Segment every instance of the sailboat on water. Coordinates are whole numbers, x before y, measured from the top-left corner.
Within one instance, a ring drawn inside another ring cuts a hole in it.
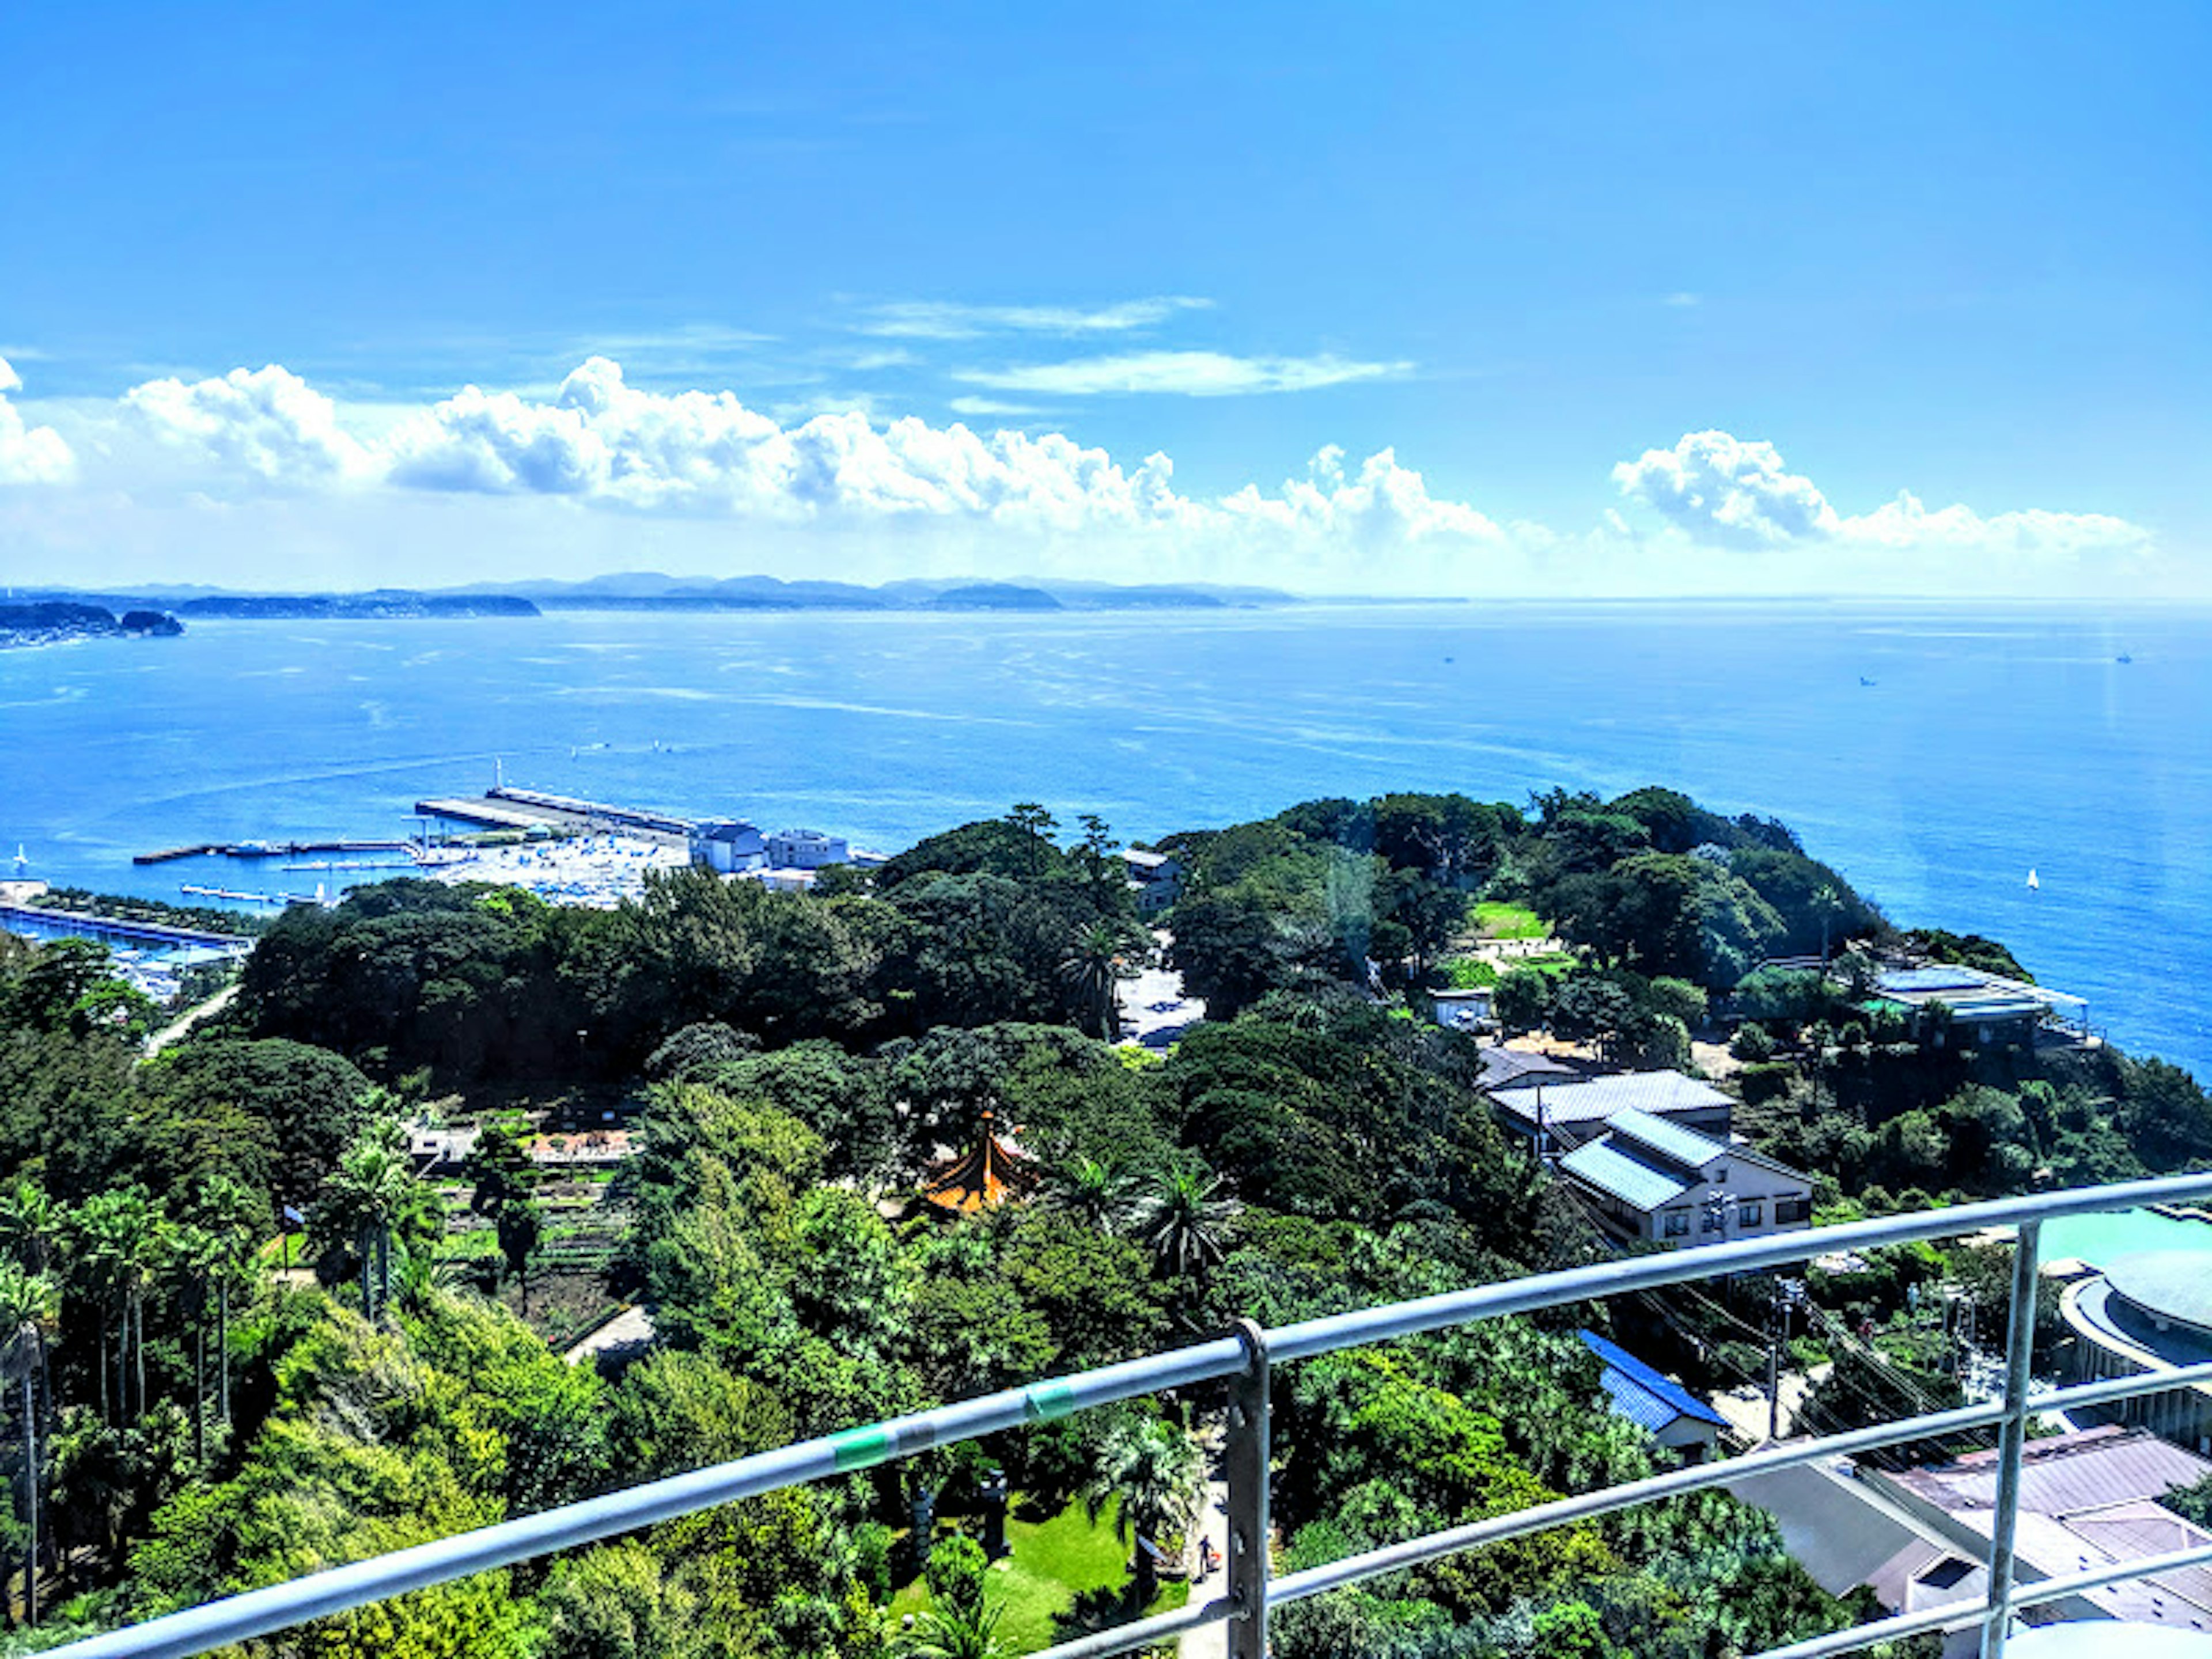
[[[2026,884],[2030,890],[2039,890],[2040,883],[2036,871],[2033,866],[2027,874]]]

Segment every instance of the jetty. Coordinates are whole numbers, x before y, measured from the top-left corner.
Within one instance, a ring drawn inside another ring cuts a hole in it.
[[[501,830],[558,829],[582,833],[611,830],[679,839],[688,837],[694,827],[693,820],[656,811],[629,807],[501,785],[489,790],[480,798],[423,799],[416,803],[416,814]]]
[[[147,866],[205,855],[220,855],[238,858],[258,858],[319,854],[356,854],[406,851],[412,843],[403,840],[368,840],[349,839],[330,841],[252,841],[235,842],[204,842],[180,845],[133,855],[134,865]]]

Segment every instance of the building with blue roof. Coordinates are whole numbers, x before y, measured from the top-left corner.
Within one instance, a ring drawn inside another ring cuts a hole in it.
[[[1674,1248],[1690,1243],[1715,1243],[1808,1227],[1811,1222],[1812,1178],[1735,1142],[1723,1141],[1632,1107],[1613,1112],[1603,1133],[1580,1145],[1559,1161],[1556,1171],[1600,1225],[1618,1239],[1653,1242]]]
[[[1586,1329],[1577,1332],[1578,1340],[1599,1359],[1602,1367],[1601,1383],[1611,1401],[1612,1411],[1649,1432],[1658,1445],[1681,1454],[1687,1462],[1698,1462],[1713,1453],[1725,1420],[1705,1401],[1607,1339]]]
[[[1958,964],[1927,964],[1882,972],[1875,981],[1875,1000],[1901,1011],[1915,1038],[1931,1047],[1954,1046],[1977,1048],[2033,1045],[2039,1030],[2050,1030],[2067,1038],[2087,1036],[2087,1002],[2081,998]]]

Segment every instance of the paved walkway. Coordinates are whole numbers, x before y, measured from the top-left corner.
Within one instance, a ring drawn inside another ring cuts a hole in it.
[[[1217,1474],[1210,1475],[1204,1498],[1192,1528],[1188,1555],[1192,1570],[1191,1601],[1202,1603],[1221,1594],[1224,1586],[1225,1566],[1202,1580],[1196,1577],[1197,1540],[1210,1537],[1216,1550],[1226,1556],[1228,1490],[1226,1481]],[[1178,1659],[1228,1659],[1228,1625],[1219,1622],[1183,1633],[1178,1639]],[[1211,1447],[1208,1458],[1218,1472],[1218,1462]]]
[[[1181,975],[1164,967],[1147,966],[1134,977],[1121,981],[1117,993],[1123,1040],[1156,1049],[1165,1048],[1205,1018],[1205,1002],[1185,994]],[[1165,930],[1155,930],[1154,937],[1161,957],[1173,940]]]
[[[649,1315],[642,1306],[631,1306],[568,1349],[563,1357],[570,1365],[595,1360],[599,1354],[621,1347],[648,1344],[653,1340],[654,1331]]]

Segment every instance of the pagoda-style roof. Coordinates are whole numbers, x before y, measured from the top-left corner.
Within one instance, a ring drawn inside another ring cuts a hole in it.
[[[999,1206],[1010,1199],[1027,1194],[1037,1180],[1033,1161],[995,1130],[993,1113],[983,1112],[974,1146],[932,1175],[921,1194],[927,1203],[950,1213],[965,1215]]]

